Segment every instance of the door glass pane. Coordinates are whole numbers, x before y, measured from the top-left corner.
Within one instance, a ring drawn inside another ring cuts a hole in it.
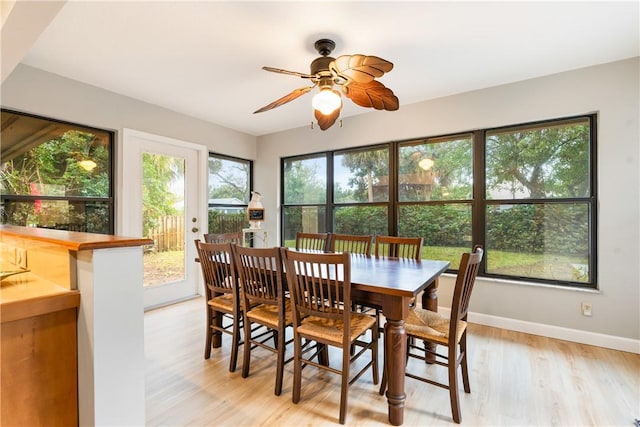
[[[153,239],[154,243],[145,249],[144,258],[144,286],[153,286],[185,280],[185,264],[184,237],[185,227],[184,209],[185,191],[184,187],[185,165],[185,160],[181,158],[158,155],[150,153],[143,153],[143,236]]]
[[[589,205],[585,203],[556,204],[552,203],[536,204],[504,204],[488,207],[486,222],[487,226],[486,255],[488,273],[493,274],[585,283],[590,283],[589,258]]]

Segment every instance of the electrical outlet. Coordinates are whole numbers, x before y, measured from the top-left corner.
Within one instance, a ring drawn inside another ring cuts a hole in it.
[[[591,303],[583,302],[581,304],[582,314],[585,316],[592,316],[592,305]]]

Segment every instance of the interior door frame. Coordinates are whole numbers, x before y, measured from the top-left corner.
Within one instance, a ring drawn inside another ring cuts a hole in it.
[[[161,147],[191,150],[195,153],[196,169],[194,173],[195,182],[190,182],[189,178],[185,176],[185,193],[189,190],[189,195],[185,195],[198,222],[193,223],[185,208],[185,286],[181,291],[171,291],[168,285],[161,285],[152,291],[145,290],[145,309],[165,305],[202,294],[203,290],[198,265],[195,261],[196,255],[193,241],[201,238],[208,228],[207,182],[208,178],[208,148],[203,145],[131,129],[124,128],[122,136],[122,167],[119,174],[120,209],[119,234],[127,236],[140,237],[142,233],[142,153],[149,151],[144,149],[150,144],[158,147],[157,154],[163,154]],[[197,232],[190,231],[193,227],[198,228]]]

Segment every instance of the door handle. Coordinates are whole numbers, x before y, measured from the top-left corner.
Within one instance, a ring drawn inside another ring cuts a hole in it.
[[[199,230],[199,228],[195,227],[194,227],[190,230],[194,233],[197,233]]]

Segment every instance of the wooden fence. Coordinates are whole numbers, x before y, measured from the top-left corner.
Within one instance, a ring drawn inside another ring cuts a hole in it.
[[[246,213],[234,214],[218,215],[214,216],[210,215],[209,220],[209,233],[225,233],[238,232],[248,227],[248,223]]]
[[[154,228],[149,230],[148,238],[153,239],[155,251],[158,252],[175,251],[184,250],[184,216],[165,216],[157,219],[158,225]]]

